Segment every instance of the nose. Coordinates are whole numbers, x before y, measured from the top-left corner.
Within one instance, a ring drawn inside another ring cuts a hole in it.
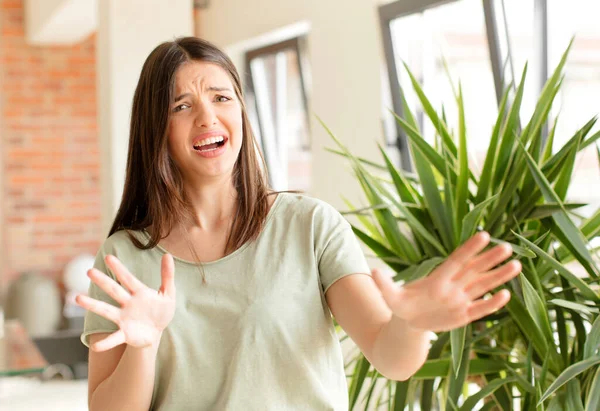
[[[200,127],[210,128],[216,124],[217,120],[216,113],[212,104],[208,102],[201,102],[198,106],[198,111],[195,120],[195,126]]]

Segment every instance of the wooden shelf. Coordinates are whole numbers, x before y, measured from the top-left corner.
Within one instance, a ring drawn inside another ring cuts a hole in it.
[[[28,335],[23,326],[16,320],[6,320],[4,326],[4,333],[0,341],[0,376],[11,376],[43,372],[48,365],[47,361],[42,355],[36,345]]]

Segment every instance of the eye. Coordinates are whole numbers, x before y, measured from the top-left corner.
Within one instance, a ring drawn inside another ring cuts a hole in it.
[[[188,104],[183,104],[176,106],[173,110],[173,112],[178,112],[190,107]]]
[[[231,98],[230,97],[219,95],[221,96],[216,96],[215,99],[218,102],[226,102],[231,100]]]

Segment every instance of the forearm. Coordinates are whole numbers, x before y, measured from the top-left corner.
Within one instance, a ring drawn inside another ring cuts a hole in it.
[[[158,342],[146,348],[136,348],[127,346],[117,366],[112,374],[98,386],[91,396],[89,403],[89,411],[116,411],[120,410],[135,411],[146,411],[150,408],[154,385],[156,357],[159,343]]]
[[[427,357],[430,345],[430,332],[425,330],[421,330],[410,327],[401,319],[392,315],[390,321],[383,326],[376,337],[373,345],[371,362],[379,372],[390,379],[399,380],[406,380],[416,372],[424,363]]]

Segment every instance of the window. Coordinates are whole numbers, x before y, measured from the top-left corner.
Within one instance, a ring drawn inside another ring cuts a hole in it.
[[[548,1],[548,47],[549,67],[554,68],[558,63],[571,38],[575,36],[565,69],[565,77],[553,110],[554,115],[559,115],[555,140],[555,145],[561,145],[569,138],[585,123],[600,112],[598,101],[600,94],[600,30],[596,17],[600,11],[600,4],[587,0],[574,0],[567,3],[555,1]],[[568,195],[570,201],[589,203],[590,207],[582,210],[582,214],[588,214],[600,206],[600,174],[598,170],[598,159],[595,145],[591,145],[579,154],[576,160],[572,183]],[[597,122],[588,137],[598,131],[600,127]]]
[[[529,61],[528,82],[525,89],[523,105],[521,113],[524,120],[532,114],[535,103],[545,81],[555,68],[572,38],[574,41],[564,71],[564,79],[561,89],[556,98],[550,116],[551,121],[558,115],[558,121],[555,136],[555,149],[562,146],[575,132],[600,111],[596,103],[600,90],[600,78],[597,73],[600,62],[600,31],[593,17],[595,12],[600,11],[600,5],[586,0],[579,0],[566,4],[561,2],[542,0],[530,0],[523,2],[500,1],[496,0],[495,5],[497,19],[505,32],[498,37],[506,36],[510,41],[510,55],[517,78],[526,61]],[[578,155],[568,195],[569,201],[589,203],[590,207],[577,210],[585,216],[600,205],[600,178],[596,149],[593,144]],[[595,125],[588,137],[600,129],[600,125]],[[507,58],[506,46],[502,46],[502,55]]]
[[[442,113],[442,105],[450,127],[456,129],[458,125],[458,112],[451,84],[444,66],[445,60],[450,75],[455,86],[461,81],[469,142],[470,154],[475,171],[483,162],[492,128],[497,115],[497,107],[494,89],[494,82],[488,49],[484,13],[480,0],[464,0],[442,4],[433,4],[437,7],[412,10],[406,9],[387,14],[386,19],[388,25],[392,51],[392,61],[388,56],[388,70],[394,70],[398,88],[403,93],[412,111],[416,116],[425,138],[431,143],[435,137],[435,129],[431,123],[424,115],[402,62],[405,62],[419,81],[429,99],[438,113]],[[389,126],[394,120],[390,114],[387,121],[390,139],[389,143],[395,143],[398,136],[402,140],[403,136],[400,130]],[[401,153],[402,166],[409,169],[407,153]],[[401,112],[401,104],[394,102],[394,111]],[[399,150],[405,150],[405,144],[400,141]],[[392,74],[389,81],[394,82]],[[400,100],[399,96],[392,100]],[[392,88],[392,94],[397,89]],[[382,9],[382,16],[386,12]]]
[[[443,65],[444,58],[454,81],[461,80],[464,97],[471,166],[475,173],[479,172],[497,111],[497,103],[505,85],[519,81],[524,65],[528,61],[528,71],[521,112],[522,123],[530,118],[542,88],[573,36],[574,42],[564,71],[565,75],[561,90],[555,100],[550,119],[559,117],[555,137],[555,147],[561,147],[575,132],[600,111],[596,103],[600,90],[600,77],[597,72],[600,61],[600,30],[594,18],[600,10],[600,5],[588,0],[578,0],[568,3],[543,0],[526,0],[518,2],[501,0],[401,0],[380,7],[380,12],[390,88],[388,99],[397,113],[401,114],[401,92],[405,95],[409,105],[417,117],[425,138],[431,142],[435,135],[433,127],[424,117],[403,66],[401,62],[406,62],[413,72],[437,111],[441,112],[442,101],[450,127],[455,129],[457,122],[453,95]],[[568,195],[569,201],[590,203],[592,211],[600,204],[600,178],[596,148],[592,145],[578,155],[572,182]],[[396,153],[403,168],[411,169],[405,137],[391,115],[386,118],[386,127],[390,149]],[[597,123],[588,137],[600,129]]]
[[[521,110],[521,119],[529,119],[534,111],[538,96],[547,77],[546,68],[542,76],[541,67],[546,63],[540,60],[539,53],[535,53],[538,35],[535,31],[534,23],[535,19],[535,7],[534,0],[525,0],[518,3],[500,1],[491,2],[495,10],[494,14],[497,21],[498,36],[504,82],[504,86],[512,82],[514,91],[518,85],[526,63],[528,68]]]
[[[303,59],[304,37],[300,37],[251,51],[246,54],[246,65],[248,74],[247,85],[250,118],[262,148],[267,166],[270,183],[275,190],[298,190],[307,191],[310,187],[310,135],[307,104],[307,65]]]

